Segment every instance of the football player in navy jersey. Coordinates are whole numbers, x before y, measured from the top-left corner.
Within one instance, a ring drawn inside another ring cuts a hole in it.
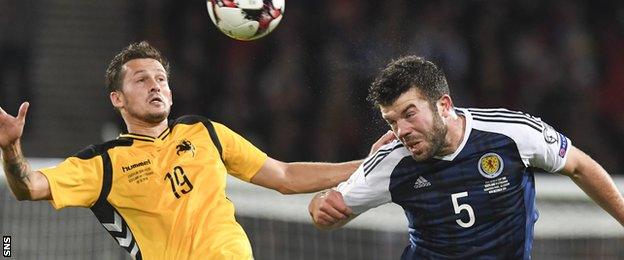
[[[367,210],[392,201],[404,209],[409,225],[409,244],[403,252],[402,259],[458,258],[463,259],[487,258],[492,259],[530,259],[534,224],[538,216],[535,201],[534,172],[539,169],[568,176],[599,205],[624,226],[624,200],[606,171],[590,157],[572,145],[570,140],[540,119],[524,113],[503,109],[455,108],[444,73],[431,62],[417,56],[406,56],[390,63],[378,76],[369,89],[369,101],[373,102],[398,139],[384,146],[364,161],[348,180],[342,183],[334,190],[327,190],[316,195],[310,203],[309,210],[314,224],[321,229],[337,228]]]

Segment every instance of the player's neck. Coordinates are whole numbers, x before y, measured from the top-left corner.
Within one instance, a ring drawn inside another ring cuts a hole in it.
[[[156,137],[162,133],[169,126],[166,119],[158,123],[152,123],[140,121],[136,122],[130,122],[126,121],[127,129],[128,133],[143,135],[147,136]]]
[[[459,147],[463,141],[465,132],[466,124],[466,120],[464,116],[460,115],[455,115],[453,119],[448,123],[447,141],[449,154],[454,153]]]

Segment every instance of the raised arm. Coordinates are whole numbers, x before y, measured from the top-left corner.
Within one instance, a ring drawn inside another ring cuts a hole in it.
[[[2,151],[2,158],[3,166],[7,181],[13,193],[18,200],[34,200],[51,199],[50,187],[47,178],[40,172],[36,171],[32,171],[24,157],[21,148],[20,141],[22,134],[29,103],[25,102],[20,107],[17,117],[13,117],[0,108],[0,147]]]
[[[590,157],[575,147],[572,147],[569,155],[564,167],[560,173],[569,176],[587,195],[612,216],[624,227],[624,199],[607,172],[595,161]]]

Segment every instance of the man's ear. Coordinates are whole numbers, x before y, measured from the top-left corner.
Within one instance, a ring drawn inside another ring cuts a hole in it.
[[[436,102],[437,104],[438,111],[441,117],[447,117],[452,114],[453,110],[453,103],[451,97],[447,94],[445,94]]]
[[[112,91],[114,92],[110,92],[110,99],[113,106],[118,110],[124,107],[124,102],[123,93],[120,91]]]

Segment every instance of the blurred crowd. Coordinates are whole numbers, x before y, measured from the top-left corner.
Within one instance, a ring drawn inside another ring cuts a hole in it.
[[[274,157],[284,160],[310,160],[337,161],[361,158],[367,154],[370,144],[387,129],[374,108],[365,100],[368,86],[378,71],[393,58],[408,54],[421,55],[436,62],[446,72],[456,107],[503,107],[524,111],[541,118],[571,138],[573,143],[601,162],[612,174],[624,174],[624,165],[619,150],[624,144],[624,47],[624,1],[538,1],[417,1],[405,0],[363,1],[353,0],[287,1],[284,19],[275,31],[265,38],[251,42],[240,42],[227,38],[211,23],[204,6],[194,1],[134,1],[130,8],[134,41],[147,40],[162,50],[172,63],[171,86],[174,92],[173,117],[185,114],[200,114],[224,123],[243,135]],[[20,54],[11,50],[12,45],[0,41],[2,55],[9,50],[9,58],[2,57],[2,64]],[[0,66],[0,81],[6,82],[7,66]]]
[[[0,104],[5,107],[15,107],[23,99],[31,96],[30,92],[32,83],[30,75],[31,57],[32,50],[31,46],[33,21],[32,17],[22,15],[24,10],[30,7],[29,3],[25,3],[20,1],[10,1],[0,0]]]
[[[527,112],[542,118],[572,138],[573,142],[599,160],[614,173],[622,172],[622,161],[617,150],[624,145],[624,77],[624,4],[615,2],[585,1],[418,1],[400,0],[376,1],[341,0],[337,1],[287,1],[285,16],[277,30],[265,39],[247,43],[234,41],[219,33],[209,20],[205,11],[194,4],[170,0],[161,2],[137,17],[137,40],[147,39],[163,49],[172,61],[176,114],[200,113],[226,123],[255,142],[270,154],[285,160],[321,160],[332,161],[354,159],[365,155],[371,142],[387,129],[372,106],[366,102],[367,87],[379,69],[392,59],[407,54],[415,54],[434,60],[446,72],[457,107],[506,107]]]

